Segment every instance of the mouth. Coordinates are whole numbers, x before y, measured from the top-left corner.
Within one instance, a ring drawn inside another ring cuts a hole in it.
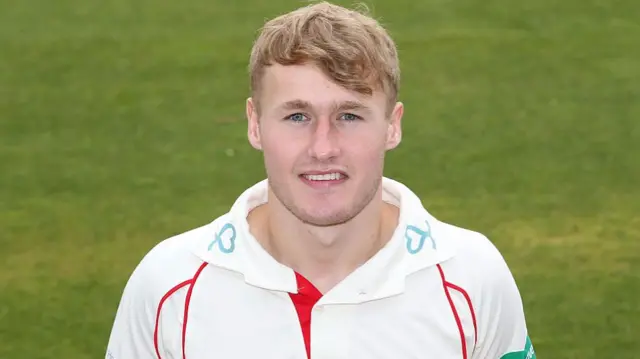
[[[313,187],[325,188],[329,186],[340,184],[347,180],[348,176],[344,172],[338,171],[324,171],[322,172],[310,172],[304,173],[299,176],[305,183]]]

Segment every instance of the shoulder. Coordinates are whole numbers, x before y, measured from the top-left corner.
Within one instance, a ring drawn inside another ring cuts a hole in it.
[[[485,234],[438,220],[437,224],[440,241],[444,241],[453,248],[455,255],[441,264],[441,268],[447,276],[447,280],[459,283],[479,295],[489,295],[506,287],[516,285],[512,273],[504,256],[494,242],[489,239]]]
[[[402,233],[402,239],[406,244],[406,254],[403,258],[409,263],[407,272],[412,273],[432,266],[436,264],[452,276],[465,281],[478,282],[489,282],[494,274],[503,274],[509,271],[502,255],[494,243],[485,234],[460,226],[446,222],[432,215],[423,204],[420,198],[408,187],[400,182],[385,177],[383,198],[392,203],[400,204],[400,226],[397,233]]]
[[[493,358],[512,357],[507,353],[512,353],[514,358],[535,357],[528,334],[522,298],[514,276],[505,258],[494,243],[484,234],[448,224],[443,224],[446,240],[456,247],[456,255],[440,264],[440,270],[446,287],[462,294],[468,304],[472,315],[473,326],[476,331],[476,345],[473,358]]]
[[[226,214],[211,222],[164,239],[155,244],[141,259],[132,272],[127,285],[128,289],[134,291],[151,298],[156,302],[166,293],[182,283],[191,279],[205,262],[196,254],[194,249],[205,246],[214,238],[220,222],[225,222]]]
[[[503,265],[505,260],[502,254],[494,242],[483,233],[440,221],[437,223],[445,239],[455,250],[458,264],[475,271],[485,268],[488,270],[500,269]]]
[[[154,354],[173,350],[171,346],[179,340],[179,325],[184,309],[184,299],[197,274],[201,272],[205,266],[203,260],[194,254],[192,248],[208,241],[212,230],[217,221],[162,240],[152,247],[142,258],[132,271],[123,290],[116,313],[109,341],[109,353],[115,357],[150,357]]]

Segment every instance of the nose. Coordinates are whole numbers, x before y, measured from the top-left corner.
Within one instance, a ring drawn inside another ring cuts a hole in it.
[[[310,156],[320,161],[326,161],[336,157],[340,154],[340,149],[338,141],[338,135],[337,130],[330,120],[326,120],[322,119],[315,122],[314,126],[311,127],[311,142],[309,148],[309,156]]]

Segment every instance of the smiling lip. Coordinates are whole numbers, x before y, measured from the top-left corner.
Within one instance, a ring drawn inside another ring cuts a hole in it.
[[[343,171],[335,170],[329,170],[327,171],[309,171],[305,172],[299,176],[304,183],[314,188],[325,188],[334,186],[345,182],[349,178]]]

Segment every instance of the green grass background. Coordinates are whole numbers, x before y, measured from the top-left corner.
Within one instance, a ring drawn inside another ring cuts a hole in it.
[[[0,359],[102,358],[122,288],[136,263],[157,241],[207,222],[226,211],[238,193],[263,177],[261,157],[247,144],[243,102],[248,94],[246,67],[252,41],[263,20],[301,5],[303,1],[108,0],[0,0]],[[427,208],[440,219],[487,234],[502,251],[519,283],[538,359],[634,359],[640,357],[640,18],[640,0],[379,0],[366,3],[397,40],[403,69],[401,96],[406,106],[404,143],[389,155],[386,175],[403,181],[421,195]]]

